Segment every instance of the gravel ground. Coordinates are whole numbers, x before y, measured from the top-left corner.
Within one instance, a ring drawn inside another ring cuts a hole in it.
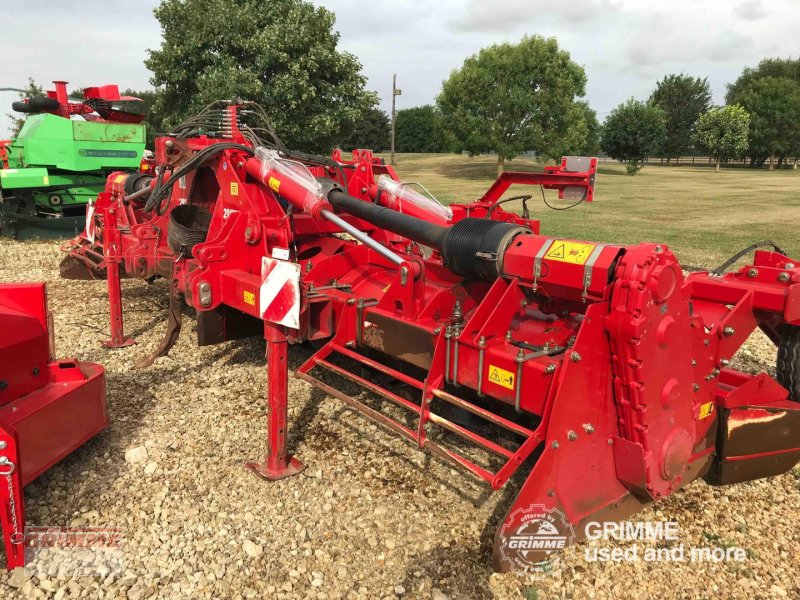
[[[248,473],[242,462],[260,457],[264,452],[265,376],[263,341],[249,340],[198,349],[191,319],[187,317],[181,338],[170,354],[145,371],[130,370],[135,361],[155,347],[163,332],[167,294],[164,283],[123,282],[126,328],[140,343],[127,349],[106,352],[97,345],[107,332],[105,283],[59,281],[57,244],[0,242],[0,281],[47,281],[56,330],[57,355],[104,363],[112,427],[26,488],[29,525],[106,525],[124,529],[125,561],[123,573],[101,577],[63,578],[48,575],[0,574],[0,598],[369,598],[717,598],[800,598],[800,468],[777,478],[718,489],[696,482],[642,514],[641,519],[677,521],[682,543],[688,547],[742,546],[748,554],[743,562],[586,562],[584,552],[613,542],[592,542],[569,550],[553,572],[536,576],[493,574],[488,566],[493,527],[486,527],[506,499],[503,493],[491,495],[468,476],[426,456],[304,382],[290,379],[290,448],[308,465],[304,475],[269,484]],[[764,337],[753,336],[737,359],[738,366],[755,371],[774,365],[774,350]],[[310,350],[291,348],[291,367],[298,366]]]

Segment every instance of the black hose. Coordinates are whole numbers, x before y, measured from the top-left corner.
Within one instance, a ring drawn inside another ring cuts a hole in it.
[[[238,149],[252,156],[254,153],[253,149],[242,144],[235,143],[221,142],[207,147],[196,154],[184,164],[174,170],[169,179],[161,185],[157,182],[156,187],[151,194],[144,208],[144,212],[151,212],[155,208],[158,215],[163,215],[168,204],[164,201],[169,198],[169,193],[174,185],[185,175],[190,172],[199,168],[202,164],[213,156],[227,149]]]
[[[512,239],[518,235],[531,233],[529,229],[511,223],[475,218],[465,218],[448,227],[441,226],[384,207],[360,200],[335,188],[326,194],[329,201],[334,208],[353,215],[379,227],[440,251],[445,266],[452,272],[465,277],[487,281],[493,281],[501,275],[503,256]]]
[[[341,211],[346,212],[375,225],[380,228],[388,230],[419,243],[437,249],[441,249],[448,228],[444,227],[377,205],[360,200],[337,189],[333,189],[328,195],[328,199],[333,207]]]
[[[588,192],[588,187],[584,192],[583,196],[577,201],[573,204],[561,207],[557,207],[550,204],[545,197],[544,188],[540,183],[540,187],[543,203],[549,208],[553,210],[561,211],[570,209],[575,207],[581,204],[586,199]]]
[[[762,240],[764,241],[757,242],[736,253],[727,260],[710,272],[713,275],[721,275],[731,266],[744,256],[759,248],[768,246],[773,248],[777,252],[785,256],[786,254],[779,246],[770,240]]]

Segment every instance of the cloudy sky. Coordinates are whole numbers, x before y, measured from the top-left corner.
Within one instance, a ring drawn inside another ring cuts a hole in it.
[[[588,73],[587,99],[601,117],[627,97],[647,98],[656,81],[666,74],[678,72],[709,78],[716,102],[722,103],[726,85],[746,66],[756,65],[763,56],[799,56],[800,0],[559,0],[395,0],[366,4],[361,0],[312,0],[336,13],[341,47],[360,58],[371,89],[379,91],[384,109],[390,106],[392,73],[396,73],[404,95],[397,101],[400,108],[432,102],[450,71],[460,66],[465,57],[492,43],[518,40],[527,33],[554,37]],[[12,11],[3,9],[0,48],[3,64],[0,87],[21,86],[30,75],[40,83],[63,77],[75,86],[118,82],[121,87],[148,88],[149,73],[142,64],[147,50],[160,45],[160,27],[150,11],[158,0],[76,0],[72,2],[31,0],[16,3]]]

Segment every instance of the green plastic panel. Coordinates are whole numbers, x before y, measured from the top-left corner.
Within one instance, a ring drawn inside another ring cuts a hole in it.
[[[114,169],[137,169],[145,146],[145,126],[138,124],[114,124],[72,120],[49,114],[39,114],[29,116],[18,136],[9,147],[9,165],[20,167],[49,167],[61,170],[81,172]]]
[[[140,143],[145,144],[145,135],[144,126],[137,124],[115,124],[72,120],[73,136],[73,140],[78,141],[107,142]]]
[[[24,168],[22,169],[0,169],[0,186],[4,189],[19,189],[45,187],[51,185],[47,168]]]

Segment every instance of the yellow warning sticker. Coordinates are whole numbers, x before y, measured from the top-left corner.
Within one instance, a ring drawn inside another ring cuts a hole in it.
[[[250,306],[255,306],[255,295],[253,292],[245,291],[243,293],[243,301],[247,304],[252,305]]]
[[[489,381],[506,388],[512,390],[515,388],[515,375],[511,372],[496,366],[489,364]]]
[[[699,409],[698,419],[704,419],[712,415],[714,410],[714,406],[713,402],[708,402],[701,405]]]
[[[114,178],[114,182],[118,184],[122,182],[126,179],[127,175],[127,174],[122,173],[124,174],[119,174]]]
[[[239,192],[238,183],[236,182],[230,182],[230,195],[233,196],[238,196]]]
[[[281,182],[275,178],[274,177],[270,177],[268,181],[268,185],[273,191],[277,193],[279,192],[280,184]]]
[[[546,254],[544,258],[557,261],[580,265],[584,265],[588,260],[596,245],[577,242],[565,241],[558,240],[553,242],[551,247]]]

